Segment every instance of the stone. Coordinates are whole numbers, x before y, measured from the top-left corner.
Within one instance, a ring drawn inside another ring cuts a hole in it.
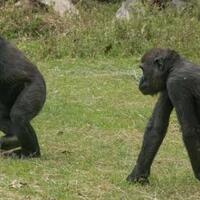
[[[116,18],[118,19],[122,19],[129,20],[131,15],[131,14],[136,13],[140,13],[145,11],[142,8],[142,1],[140,0],[127,0],[124,2],[122,2],[122,4],[120,8],[118,10],[116,14]]]
[[[78,15],[79,13],[78,11],[72,3],[71,0],[37,0],[40,1],[42,3],[53,7],[54,10],[59,13],[60,16],[64,16],[65,14],[74,15]]]

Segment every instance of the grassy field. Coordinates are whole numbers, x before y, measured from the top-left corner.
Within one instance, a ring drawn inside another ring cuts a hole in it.
[[[0,189],[1,195],[0,199],[5,200],[74,200],[78,199],[111,200],[168,200],[183,199],[197,200],[200,196],[199,184],[194,178],[181,138],[175,115],[171,117],[170,127],[166,138],[153,165],[149,186],[131,185],[124,181],[135,161],[142,141],[143,131],[155,101],[157,97],[145,97],[139,93],[135,79],[139,74],[137,67],[137,58],[121,59],[74,59],[64,58],[60,60],[51,60],[37,63],[46,78],[48,89],[48,98],[44,110],[32,123],[38,133],[42,151],[42,159],[19,160],[5,159],[1,158],[0,169]]]
[[[48,89],[48,97],[44,108],[40,115],[32,122],[38,134],[43,156],[39,159],[21,160],[0,158],[0,200],[196,200],[200,199],[200,185],[193,175],[187,155],[182,143],[181,135],[175,114],[171,116],[169,129],[165,140],[153,164],[150,180],[151,185],[145,186],[128,184],[125,179],[130,172],[136,160],[141,146],[144,129],[152,110],[157,97],[144,96],[138,91],[137,80],[140,74],[137,65],[142,54],[148,49],[154,47],[172,48],[196,63],[200,63],[200,7],[194,6],[178,12],[170,8],[162,10],[146,6],[143,14],[133,16],[133,20],[119,22],[114,19],[115,14],[120,5],[117,0],[112,5],[93,0],[82,0],[77,5],[80,12],[80,18],[60,18],[50,10],[48,12],[38,9],[32,11],[13,6],[15,1],[9,0],[5,5],[0,7],[0,34],[13,42],[34,62],[38,65],[45,77]]]

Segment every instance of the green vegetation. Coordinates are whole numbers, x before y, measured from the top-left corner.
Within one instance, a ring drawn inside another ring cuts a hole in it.
[[[199,23],[200,17],[199,6],[189,8],[179,13],[169,8],[163,11],[146,7],[144,13],[139,15],[135,15],[130,22],[117,22],[114,17],[116,11],[119,7],[118,3],[112,4],[100,3],[90,0],[84,0],[77,5],[80,11],[80,17],[70,18],[60,18],[52,11],[47,12],[36,9],[32,11],[18,7],[14,7],[13,4],[8,4],[0,10],[0,19],[1,34],[7,38],[13,40],[32,57],[36,59],[53,58],[61,58],[66,56],[83,58],[88,57],[94,57],[105,56],[116,57],[139,56],[147,49],[157,46],[174,48],[187,56],[191,57],[198,58],[198,52],[200,40],[200,28]]]
[[[167,136],[153,165],[149,186],[131,185],[124,180],[130,171],[139,151],[145,126],[157,97],[147,97],[140,94],[135,80],[139,75],[137,63],[142,53],[149,48],[157,46],[174,48],[192,60],[199,63],[200,25],[198,11],[188,9],[181,13],[176,13],[172,10],[160,11],[147,9],[147,13],[128,22],[115,22],[113,17],[119,5],[97,3],[90,0],[87,4],[83,2],[80,6],[81,18],[73,19],[61,19],[51,12],[47,13],[40,10],[35,10],[31,13],[20,8],[15,9],[9,4],[0,10],[0,20],[1,34],[16,43],[18,47],[24,51],[30,59],[36,63],[46,78],[48,90],[48,98],[45,107],[41,113],[33,122],[39,138],[43,155],[41,159],[19,160],[1,158],[0,171],[0,191],[2,200],[74,200],[78,199],[101,200],[153,200],[196,200],[200,198],[199,182],[195,180],[184,148],[181,140],[181,136],[175,114],[173,114]]]

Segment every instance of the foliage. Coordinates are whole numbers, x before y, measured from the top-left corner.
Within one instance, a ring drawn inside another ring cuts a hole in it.
[[[115,21],[114,15],[120,4],[103,4],[93,1],[83,2],[77,4],[80,11],[80,17],[70,18],[69,17],[61,18],[50,10],[48,12],[38,9],[32,11],[21,8],[17,8],[9,3],[5,7],[1,7],[0,20],[1,34],[8,39],[16,40],[18,45],[22,47],[29,54],[31,54],[31,49],[37,46],[37,51],[34,56],[44,59],[49,57],[60,58],[67,56],[74,57],[121,56],[128,56],[139,55],[148,49],[156,46],[173,48],[187,55],[190,52],[195,52],[194,57],[198,57],[200,37],[200,15],[198,7],[189,7],[183,11],[178,12],[170,8],[161,11],[151,7],[146,6],[144,14],[135,14],[129,22],[121,21]],[[30,45],[24,45],[28,39]]]

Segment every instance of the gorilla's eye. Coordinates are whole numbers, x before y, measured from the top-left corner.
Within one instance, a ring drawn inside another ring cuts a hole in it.
[[[164,60],[161,58],[156,58],[154,61],[154,62],[157,66],[160,71],[163,71],[164,69]]]

